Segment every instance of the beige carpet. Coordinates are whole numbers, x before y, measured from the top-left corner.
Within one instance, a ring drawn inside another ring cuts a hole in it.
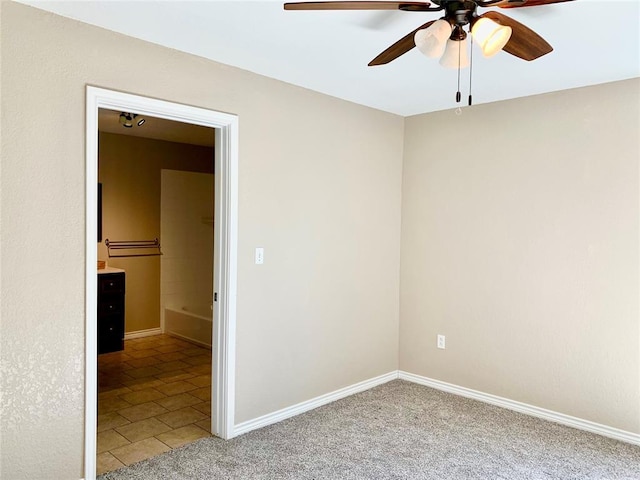
[[[139,463],[107,474],[99,478],[116,480],[133,479],[270,479],[286,480],[293,479],[435,479],[527,479],[568,479],[640,480],[640,447],[617,441],[403,381],[397,380],[274,425],[254,431],[229,441],[208,438]]]

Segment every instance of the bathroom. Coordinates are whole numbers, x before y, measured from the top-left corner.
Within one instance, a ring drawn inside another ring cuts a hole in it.
[[[214,223],[214,129],[132,114],[101,109],[99,113],[99,148],[98,171],[99,190],[98,277],[98,351],[98,472],[103,473],[176,447],[210,434],[211,361]],[[100,287],[106,278],[119,289],[109,293]],[[120,326],[100,329],[106,318],[120,322]],[[113,335],[116,341],[103,341]]]

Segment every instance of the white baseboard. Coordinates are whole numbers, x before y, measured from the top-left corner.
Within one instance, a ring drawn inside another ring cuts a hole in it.
[[[372,388],[398,378],[398,371],[394,371],[358,383],[314,398],[260,417],[237,424],[234,428],[234,436],[240,435],[259,428],[276,423],[329,403]]]
[[[640,434],[634,433],[608,426],[545,409],[520,402],[474,390],[448,383],[402,371],[398,371],[398,378],[446,392],[477,400],[511,410],[590,432],[632,444],[640,445]]]
[[[527,404],[434,379],[402,371],[394,371],[320,396],[257,418],[240,423],[234,426],[233,437],[265,426],[270,425],[340,399],[369,389],[398,378],[446,392],[476,400],[578,429],[594,433],[631,444],[640,445],[640,434],[634,433]]]
[[[140,330],[132,332],[126,332],[124,338],[126,340],[145,337],[157,335],[161,334],[162,332],[161,328],[153,328],[151,329]]]

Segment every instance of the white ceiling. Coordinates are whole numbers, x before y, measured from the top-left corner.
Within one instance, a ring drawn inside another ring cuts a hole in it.
[[[283,11],[283,2],[263,1],[49,1],[19,0],[24,3],[131,36],[197,55],[347,100],[405,116],[455,107],[456,71],[441,68],[436,60],[426,58],[415,49],[387,65],[368,68],[367,63],[391,44],[423,23],[438,17],[439,13],[390,11]],[[614,81],[640,76],[640,2],[636,0],[599,1],[595,0],[578,0],[546,6],[499,10],[535,30],[554,47],[555,51],[533,62],[526,62],[503,52],[490,59],[475,54],[473,72],[473,99],[477,104]],[[462,82],[463,102],[468,92],[468,70],[464,70]]]
[[[98,131],[103,132],[133,136],[203,146],[214,147],[215,130],[212,128],[153,117],[145,116],[145,122],[142,126],[138,126],[135,122],[131,128],[126,128],[121,125],[119,121],[120,112],[106,109],[99,109],[98,122]]]

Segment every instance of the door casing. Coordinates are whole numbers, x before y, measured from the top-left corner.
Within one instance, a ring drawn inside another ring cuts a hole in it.
[[[215,128],[214,282],[217,299],[214,303],[214,320],[212,346],[212,432],[225,440],[234,437],[236,304],[237,292],[238,143],[238,116],[230,114],[87,85],[86,94],[86,180],[85,215],[86,220],[85,275],[85,443],[84,479],[91,480],[96,479],[97,389],[97,259],[96,236],[97,227],[98,139],[98,108],[133,112],[142,115]]]

